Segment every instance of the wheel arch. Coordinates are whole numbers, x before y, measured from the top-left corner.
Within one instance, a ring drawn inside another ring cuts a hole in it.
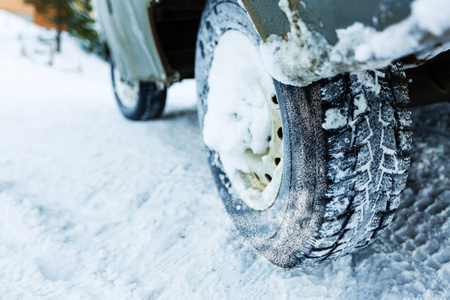
[[[198,31],[202,13],[206,4],[206,0],[186,0],[182,1],[176,0],[163,0],[158,2],[150,1],[149,12],[149,16],[152,29],[155,35],[155,43],[164,65],[171,73],[176,74],[176,80],[180,80],[188,78],[194,78],[195,60],[195,51]]]

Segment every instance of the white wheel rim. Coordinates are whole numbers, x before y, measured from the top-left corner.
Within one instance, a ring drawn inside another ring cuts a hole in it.
[[[283,150],[281,116],[273,82],[271,77],[264,68],[258,49],[247,36],[238,31],[228,31],[221,36],[215,51],[208,79],[209,91],[207,101],[208,109],[204,117],[203,130],[205,144],[218,153],[224,170],[231,183],[233,190],[246,205],[255,210],[266,210],[275,202],[281,183],[283,161],[282,156]]]
[[[114,70],[114,81],[116,89],[117,94],[121,104],[127,108],[133,108],[137,105],[139,97],[139,82],[132,80],[123,80],[117,67]]]

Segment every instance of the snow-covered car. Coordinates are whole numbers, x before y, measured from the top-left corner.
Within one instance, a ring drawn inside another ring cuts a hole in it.
[[[412,121],[409,106],[449,100],[450,76],[450,17],[450,2],[446,0],[336,0],[330,1],[300,0],[95,0],[94,6],[106,47],[110,54],[113,86],[119,107],[125,117],[134,120],[146,120],[159,117],[164,109],[167,87],[180,80],[195,77],[197,82],[199,117],[213,176],[226,208],[239,231],[262,255],[275,264],[284,267],[311,265],[351,253],[368,245],[390,223],[397,208],[406,182],[412,141],[410,127]]]

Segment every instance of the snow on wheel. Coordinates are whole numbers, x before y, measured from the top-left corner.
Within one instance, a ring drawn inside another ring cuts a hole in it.
[[[158,118],[161,116],[165,105],[166,97],[166,89],[159,89],[154,82],[144,82],[133,80],[127,80],[123,79],[118,69],[115,65],[114,61],[110,56],[110,61],[112,82],[117,103],[123,115],[130,120],[148,120]]]
[[[207,146],[216,150],[220,156],[223,167],[228,177],[239,196],[250,208],[257,210],[264,210],[270,207],[274,202],[281,182],[282,165],[282,133],[281,116],[273,82],[269,74],[265,70],[256,46],[242,32],[231,30],[224,33],[220,39],[215,52],[208,79],[209,90],[208,111],[204,118],[203,127],[204,139]]]
[[[213,176],[226,208],[237,228],[260,253],[273,263],[285,267],[314,264],[347,254],[365,246],[389,224],[399,203],[400,194],[406,182],[411,141],[409,101],[405,75],[400,66],[396,65],[380,70],[340,75],[331,79],[325,79],[303,88],[285,85],[274,80],[266,73],[258,48],[260,39],[245,10],[235,0],[223,1],[209,0],[204,11],[198,37],[196,59],[196,74],[199,103],[199,115]]]

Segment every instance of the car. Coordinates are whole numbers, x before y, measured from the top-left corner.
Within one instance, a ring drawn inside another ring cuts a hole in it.
[[[449,100],[450,80],[450,41],[449,2],[437,0],[366,1],[352,0],[314,1],[280,0],[94,0],[94,6],[102,37],[109,56],[113,86],[118,106],[125,117],[132,120],[148,120],[160,117],[165,104],[167,88],[177,81],[189,78],[196,78],[200,124],[211,169],[220,196],[237,229],[260,254],[276,265],[287,268],[318,264],[353,252],[365,247],[378,236],[392,220],[406,183],[412,139],[410,107]]]

